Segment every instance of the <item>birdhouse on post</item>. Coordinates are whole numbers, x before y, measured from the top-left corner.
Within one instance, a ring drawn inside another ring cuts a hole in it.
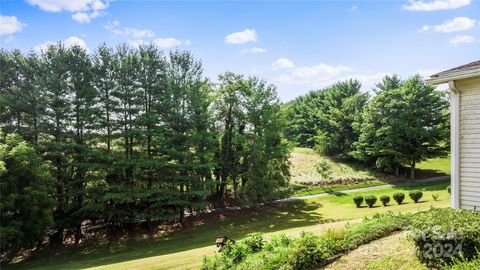
[[[233,244],[235,244],[235,241],[231,239],[226,236],[218,236],[216,239],[216,245],[219,250],[217,251],[221,252],[226,244],[229,242]]]

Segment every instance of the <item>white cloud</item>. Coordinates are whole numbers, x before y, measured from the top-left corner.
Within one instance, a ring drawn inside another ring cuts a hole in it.
[[[98,17],[100,14],[100,12],[96,11],[94,11],[90,13],[83,12],[79,12],[72,14],[72,19],[80,23],[87,23],[91,22],[92,19]]]
[[[190,40],[180,40],[172,37],[164,38],[155,38],[155,34],[153,30],[147,29],[143,29],[131,28],[127,27],[121,28],[119,20],[116,20],[108,23],[103,27],[107,30],[112,34],[118,36],[123,36],[133,38],[130,41],[130,45],[134,47],[138,47],[142,45],[153,44],[159,47],[164,48],[169,48],[182,45],[186,45],[187,46],[191,44]],[[144,40],[148,38],[150,40]]]
[[[419,28],[418,32],[424,32],[432,30],[436,32],[442,32],[447,33],[459,31],[465,31],[475,27],[476,23],[476,20],[465,17],[458,17],[451,20],[445,21],[444,23],[437,25],[424,25],[420,30]]]
[[[432,28],[428,25],[424,25],[421,29],[418,30],[418,32],[425,32],[430,30]]]
[[[109,30],[111,34],[119,36],[128,36],[134,38],[152,38],[155,36],[154,32],[150,29],[143,29],[124,27],[125,28],[120,28],[120,22],[117,20],[113,21],[115,22],[110,22],[105,25],[104,26],[105,29]]]
[[[351,79],[356,79],[360,81],[364,89],[371,89],[386,75],[391,74],[386,72],[365,72],[359,73],[354,69],[350,67],[342,65],[329,65],[324,63],[321,63],[311,66],[293,67],[275,79],[278,84],[292,86],[301,86],[304,88],[316,89],[328,86],[340,81]]]
[[[458,17],[451,20],[447,21],[444,23],[439,25],[435,25],[434,27],[434,31],[437,32],[444,32],[446,33],[458,31],[463,31],[468,30],[474,27],[476,23],[476,20],[465,17]]]
[[[175,38],[155,38],[152,43],[156,45],[161,48],[170,48],[176,46],[185,45],[189,45],[192,43],[188,40],[183,41]]]
[[[278,59],[272,63],[272,68],[273,70],[288,69],[294,68],[295,66],[293,62],[286,58],[280,58]]]
[[[64,40],[62,43],[65,47],[70,48],[76,45],[77,45],[83,48],[88,52],[89,51],[87,46],[84,40],[80,38],[73,36],[71,36]],[[48,47],[57,44],[56,42],[48,41],[34,47],[34,50],[40,52],[48,49]]]
[[[358,9],[358,6],[354,5],[356,6],[352,6],[351,9],[353,11]]]
[[[241,44],[253,41],[257,41],[257,35],[255,29],[245,29],[244,31],[231,33],[225,37],[225,43],[230,44]]]
[[[128,28],[118,29],[112,30],[112,33],[116,35],[120,35],[131,36],[135,38],[150,37],[150,38],[155,36],[155,35],[153,31],[149,29],[142,29],[130,28],[126,27]]]
[[[421,0],[420,1],[416,0],[410,0],[410,3],[407,5],[403,5],[403,9],[411,11],[428,11],[445,10],[454,9],[469,5],[471,2],[471,0],[437,0],[425,2]]]
[[[27,25],[18,20],[15,16],[6,16],[0,15],[0,36],[9,35],[11,35],[17,32],[19,32]]]
[[[466,44],[474,42],[475,38],[471,36],[465,35],[458,35],[453,38],[450,39],[449,42],[450,45],[455,47],[460,45],[461,44]]]
[[[120,24],[119,20],[116,20],[112,22],[109,21],[105,26],[104,24],[104,28],[108,30],[112,30],[119,27],[120,25]]]
[[[108,8],[110,0],[48,0],[27,0],[31,5],[38,6],[42,10],[49,12],[68,12],[72,13],[72,19],[80,23],[88,23],[94,18],[98,17],[101,13],[100,12]]]
[[[258,54],[267,52],[267,50],[263,48],[255,47],[250,47],[252,48],[244,49],[240,52],[242,53],[240,54]]]

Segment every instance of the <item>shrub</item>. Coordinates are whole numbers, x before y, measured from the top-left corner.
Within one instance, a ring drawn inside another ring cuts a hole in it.
[[[453,258],[453,264],[444,268],[451,270],[465,270],[480,269],[480,250],[479,250],[476,257],[474,259],[470,260],[466,260],[465,258],[457,259],[458,258]]]
[[[376,203],[377,199],[375,196],[372,195],[370,196],[365,197],[365,201],[370,209],[371,208],[372,208],[375,203]]]
[[[450,184],[447,188],[448,193],[451,194],[451,187]]]
[[[323,179],[327,179],[327,180],[331,178],[333,174],[333,171],[331,165],[325,160],[320,160],[315,166],[317,173],[321,175]]]
[[[336,247],[335,243],[336,243],[334,236],[326,237],[321,238],[311,233],[302,233],[301,237],[295,240],[290,251],[286,261],[287,268],[292,269],[308,269],[313,267],[332,256],[334,254]]]
[[[432,194],[432,197],[434,201],[437,201],[439,197],[439,195],[437,194]]]
[[[263,243],[263,247],[259,252],[253,253],[249,253],[244,250],[253,245],[246,245],[245,241],[240,241],[235,245],[229,245],[228,249],[228,257],[226,252],[212,256],[204,257],[203,263],[201,269],[206,270],[221,269],[245,270],[262,269],[266,270],[281,269],[288,270],[301,269],[307,269],[321,265],[337,254],[347,251],[358,246],[387,235],[406,226],[411,215],[396,214],[389,212],[384,214],[377,214],[370,218],[365,218],[363,222],[347,225],[345,229],[340,233],[333,231],[329,231],[325,234],[319,235],[315,235],[311,233],[302,233],[298,239],[290,238],[284,235],[276,236],[268,241],[258,241],[258,239],[249,242]],[[241,260],[236,259],[241,257]]]
[[[260,251],[263,247],[264,243],[264,240],[262,235],[258,233],[256,233],[251,236],[243,241],[243,242],[251,251],[252,252],[256,252]]]
[[[353,200],[357,207],[358,208],[362,205],[364,198],[361,196],[355,196],[353,199]]]
[[[410,193],[409,191],[409,196],[416,204],[421,199],[423,195],[422,191],[412,191]]]
[[[390,197],[388,195],[384,195],[380,197],[380,200],[384,206],[387,206],[390,201]]]
[[[447,263],[451,263],[454,258],[459,258],[463,257],[467,260],[473,259],[477,254],[477,249],[480,249],[480,212],[465,210],[444,208],[436,209],[434,208],[428,211],[418,213],[412,218],[410,239],[413,240],[416,246],[416,254],[418,258],[432,268],[440,268]]]
[[[394,200],[396,201],[398,205],[401,205],[403,201],[405,198],[405,194],[400,192],[399,193],[395,193],[393,196]]]

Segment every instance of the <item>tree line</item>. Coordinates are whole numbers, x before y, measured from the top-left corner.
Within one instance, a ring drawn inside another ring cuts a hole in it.
[[[444,156],[448,153],[449,141],[449,123],[448,100],[445,92],[435,90],[433,86],[426,84],[419,75],[415,75],[406,80],[402,80],[397,75],[387,76],[373,89],[374,96],[361,92],[361,83],[356,80],[349,80],[338,83],[320,90],[313,91],[286,104],[285,109],[287,123],[285,131],[286,137],[300,146],[314,148],[324,154],[338,158],[362,163],[375,169],[398,176],[403,168],[410,168],[410,178],[415,178],[415,170],[416,164],[428,158]]]
[[[151,230],[156,222],[175,219],[184,224],[186,212],[195,213],[210,207],[223,207],[229,202],[254,203],[278,197],[289,182],[289,146],[282,134],[285,124],[275,86],[255,77],[248,77],[228,72],[219,76],[219,84],[214,84],[204,76],[201,62],[185,51],[173,51],[166,54],[153,45],[133,48],[123,44],[113,48],[101,44],[92,54],[79,46],[67,47],[58,43],[41,52],[0,51],[0,124],[3,131],[0,135],[1,226],[1,250],[17,251],[23,247],[30,247],[43,239],[46,229],[51,229],[49,244],[61,245],[65,239],[67,231],[71,231],[77,244],[82,238],[82,223],[86,220],[100,220],[106,222],[111,230],[122,228],[132,232],[140,221]]]

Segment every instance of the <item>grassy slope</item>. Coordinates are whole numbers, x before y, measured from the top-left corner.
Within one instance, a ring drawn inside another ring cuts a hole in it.
[[[308,148],[294,148],[290,160],[292,164],[291,172],[292,176],[292,182],[296,183],[301,182],[310,182],[321,181],[322,177],[316,172],[315,165],[322,160],[326,160],[331,165],[333,172],[332,179],[341,178],[373,178],[382,179],[384,175],[373,172],[356,164],[337,161],[327,157],[322,156],[313,150]],[[450,158],[435,158],[419,163],[417,166],[417,174],[419,178],[432,176],[450,174]]]
[[[339,220],[356,219],[376,213],[389,211],[412,212],[427,209],[433,206],[446,208],[449,204],[449,198],[445,188],[449,183],[444,181],[435,185],[428,184],[369,191],[361,194],[389,194],[402,190],[406,192],[412,189],[423,189],[425,193],[424,198],[428,201],[416,204],[407,199],[407,203],[400,206],[396,205],[356,209],[350,198],[356,194],[340,195],[334,195],[302,201],[297,201],[273,207],[267,207],[254,211],[249,211],[213,217],[205,220],[203,225],[191,227],[181,232],[149,240],[138,241],[127,245],[103,246],[93,247],[81,250],[70,249],[57,253],[44,255],[40,258],[9,267],[3,269],[82,269],[92,267],[100,269],[181,269],[198,268],[201,263],[202,256],[212,254],[215,250],[213,244],[216,236],[225,234],[238,241],[252,233],[259,232],[268,234],[277,233],[297,234],[302,231],[311,231],[318,232],[327,228],[343,226],[343,222],[322,224],[331,219]],[[439,193],[440,201],[434,202],[431,197],[431,193]]]
[[[310,148],[294,148],[290,160],[292,163],[291,173],[293,182],[310,182],[322,180],[322,178],[316,171],[315,166],[319,161],[324,160],[328,162],[331,166],[333,171],[333,178],[360,178],[375,177],[375,174],[357,165],[342,163],[320,155]]]

